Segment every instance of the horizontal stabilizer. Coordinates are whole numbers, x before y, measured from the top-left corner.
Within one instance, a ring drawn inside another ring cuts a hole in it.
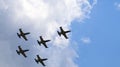
[[[57,32],[60,37],[61,35],[61,34],[58,30]]]
[[[16,51],[19,56],[20,54],[20,53],[17,49]]]
[[[19,33],[18,32],[17,35],[20,39],[21,37]]]
[[[38,44],[41,46],[41,44],[37,39]]]
[[[38,64],[38,61],[35,59],[34,59],[37,64]]]

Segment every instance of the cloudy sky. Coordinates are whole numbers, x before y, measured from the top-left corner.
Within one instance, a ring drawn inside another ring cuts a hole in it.
[[[120,26],[119,20],[120,14],[120,1],[118,0],[112,0],[108,1],[102,0],[11,0],[13,1],[5,0],[0,0],[0,67],[42,67],[42,65],[35,62],[34,59],[38,53],[42,58],[48,58],[48,60],[44,62],[47,66],[45,67],[120,67],[120,63],[119,65],[120,59],[120,40],[119,42],[120,34],[120,30],[119,32]],[[64,37],[59,37],[56,31],[59,30],[60,25],[61,26],[66,30],[71,30],[71,33],[68,34],[69,39],[65,39]],[[18,28],[22,28],[24,32],[30,32],[32,33],[26,37],[28,37],[28,41],[26,41],[17,37],[16,33],[19,32]],[[37,40],[39,39],[39,36],[43,36],[43,38],[52,40],[48,43],[47,44],[49,48],[45,49],[44,47],[37,44]],[[16,50],[17,50],[19,45],[24,49],[28,49],[31,51],[27,52],[26,51],[27,58],[25,58],[21,55],[17,55]]]

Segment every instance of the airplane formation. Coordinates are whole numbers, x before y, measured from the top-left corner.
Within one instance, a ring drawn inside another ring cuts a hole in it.
[[[19,32],[18,34],[17,32],[17,35],[20,39],[21,37],[26,41],[28,41],[27,36],[25,36],[30,34],[30,32],[25,32],[27,33],[23,32],[23,31],[20,27]],[[20,55],[20,54],[24,56],[26,58],[27,57],[26,52],[30,51],[28,50],[30,49],[22,49],[22,47],[20,46],[18,46],[18,50],[16,50],[17,54]],[[38,37],[40,38],[40,42],[38,39],[37,42],[41,47],[42,44],[45,48],[49,48],[48,47],[46,43],[52,40],[44,40],[42,36]],[[34,59],[37,64],[40,63],[44,66],[46,66],[44,62],[45,61],[49,59],[45,58],[42,58],[38,55],[35,55],[38,57]],[[67,35],[65,34],[71,32],[70,30],[66,31],[62,29],[64,28],[60,27],[59,26],[60,30],[61,31],[57,31],[57,32],[59,36],[63,35],[65,39],[68,39]]]

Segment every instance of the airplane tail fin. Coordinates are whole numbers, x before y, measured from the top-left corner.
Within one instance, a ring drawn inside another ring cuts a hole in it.
[[[35,59],[34,59],[37,64],[38,64],[38,61]]]
[[[17,49],[16,51],[19,56],[20,54],[20,53]]]
[[[20,39],[21,37],[19,33],[18,32],[17,34]]]
[[[61,34],[58,30],[57,32],[60,37],[61,35]]]
[[[37,39],[38,44],[41,46],[40,40],[39,42]]]

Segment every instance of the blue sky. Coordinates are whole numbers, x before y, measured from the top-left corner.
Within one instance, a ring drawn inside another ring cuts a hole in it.
[[[120,67],[120,63],[119,65],[120,59],[120,44],[120,38],[120,30],[119,32],[120,26],[119,20],[120,14],[120,1],[118,0],[104,1],[106,0],[98,0],[96,4],[96,0],[50,0],[52,1],[47,0],[43,1],[44,0],[34,0],[26,1],[28,0],[8,1],[0,0],[0,5],[1,3],[0,10],[0,54],[0,66],[5,67],[36,67],[42,67],[41,65],[34,63],[34,59],[37,54],[44,58],[49,58],[49,60],[45,62],[48,67]],[[69,35],[69,39],[65,41],[64,37],[59,37],[55,31],[59,30],[59,26],[63,26],[64,29],[67,30],[71,29],[72,32]],[[50,39],[53,41],[48,44],[49,49],[44,49],[43,47],[38,45],[36,41],[39,37],[41,35],[46,39]],[[22,29],[26,32],[31,32],[31,35],[28,36],[29,40],[30,41],[26,42],[22,39],[20,39],[16,36],[16,32],[17,34],[19,28],[24,28]],[[27,54],[28,56],[26,60],[24,57],[18,55],[15,51],[16,50],[18,45],[20,45],[25,49],[30,49],[30,50]]]
[[[111,1],[105,0],[98,0],[98,1],[96,5],[92,10],[91,14],[90,15],[90,19],[84,20],[84,22],[83,24],[79,23],[73,23],[72,27],[74,31],[73,37],[78,43],[79,41],[79,48],[78,52],[80,56],[79,61],[80,62],[78,62],[80,66],[78,67],[120,67],[120,38],[119,40],[120,36],[120,30],[119,32],[120,26],[120,22],[119,24],[120,18],[119,20],[120,16],[120,11],[114,3],[120,3],[120,1],[118,0],[109,0]],[[88,44],[81,42],[80,38],[84,37],[82,36],[89,37],[91,40],[92,41]]]

